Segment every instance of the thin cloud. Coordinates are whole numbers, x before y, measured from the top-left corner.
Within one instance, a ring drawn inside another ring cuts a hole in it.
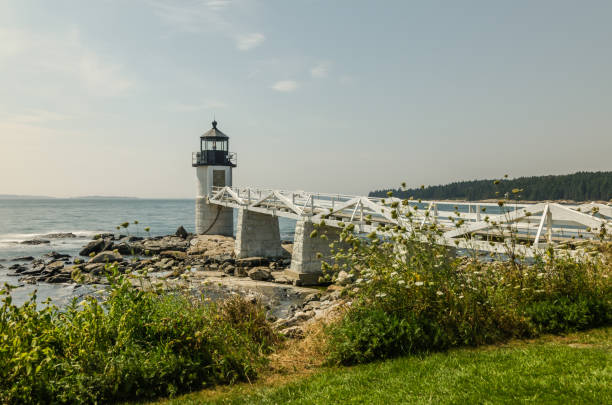
[[[239,50],[249,50],[258,46],[262,44],[265,39],[264,35],[260,33],[251,33],[244,35],[240,35],[236,37],[236,45]]]
[[[329,76],[329,73],[331,69],[331,63],[326,61],[325,62],[321,62],[319,63],[310,70],[311,76],[315,78],[325,78]]]
[[[79,85],[90,94],[105,97],[112,97],[122,95],[134,84],[124,73],[121,65],[97,53],[82,43],[79,32],[75,29],[63,34],[40,34],[18,29],[0,29],[0,41],[10,50],[0,54],[0,62],[6,66],[20,66],[32,69],[42,75],[59,75],[71,78],[76,78]]]
[[[283,92],[290,92],[295,91],[299,87],[299,83],[295,81],[291,80],[282,80],[284,81],[279,81],[272,85],[271,88],[276,91]]]
[[[191,33],[201,33],[210,32],[219,34],[234,41],[238,50],[250,50],[262,44],[265,39],[264,34],[257,32],[244,34],[244,29],[238,24],[227,16],[234,4],[227,0],[212,0],[205,2],[200,1],[179,3],[175,1],[159,0],[149,0],[148,4],[162,21],[174,30]]]

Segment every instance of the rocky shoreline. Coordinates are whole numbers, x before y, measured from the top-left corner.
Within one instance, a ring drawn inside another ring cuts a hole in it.
[[[47,283],[107,284],[105,265],[114,262],[121,273],[140,273],[153,283],[161,284],[167,289],[188,289],[196,293],[203,293],[214,299],[226,297],[232,294],[238,294],[261,302],[267,309],[268,317],[282,334],[293,337],[302,337],[304,324],[327,317],[341,306],[341,287],[330,285],[327,289],[302,287],[285,276],[284,270],[290,267],[292,243],[283,243],[284,254],[280,257],[260,257],[236,258],[234,252],[235,238],[215,235],[192,235],[180,226],[174,235],[146,238],[127,235],[99,234],[82,248],[77,257],[51,251],[39,258],[29,256],[13,258],[13,264],[0,264],[0,268],[7,267],[9,271],[8,275],[19,277],[19,282],[28,284]],[[44,238],[26,242],[34,244],[44,244]],[[53,234],[45,237],[71,237],[66,235]]]

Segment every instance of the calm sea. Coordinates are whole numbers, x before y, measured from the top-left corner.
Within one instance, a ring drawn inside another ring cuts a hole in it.
[[[76,256],[81,247],[90,240],[95,234],[103,232],[118,232],[115,227],[124,222],[131,222],[128,230],[131,235],[148,236],[144,228],[149,227],[151,236],[173,234],[181,224],[189,233],[194,231],[195,202],[191,199],[36,199],[21,198],[17,199],[0,199],[0,263],[5,267],[0,269],[0,285],[6,282],[15,285],[19,284],[16,277],[9,277],[7,267],[11,265],[14,258],[25,256],[37,257],[51,251],[55,251]],[[50,297],[62,301],[80,293],[85,292],[86,288],[72,285],[43,284],[36,286],[25,285],[18,288],[13,295],[20,302],[36,287],[40,300]],[[279,217],[281,239],[291,240],[293,236],[295,221]],[[37,245],[25,245],[20,242],[37,238],[49,240],[51,244]],[[78,238],[46,238],[46,234],[72,232]],[[127,234],[126,230],[122,229],[121,234]],[[139,225],[134,225],[134,221],[138,221]]]

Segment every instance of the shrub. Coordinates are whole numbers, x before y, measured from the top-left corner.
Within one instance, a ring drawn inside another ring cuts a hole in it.
[[[357,281],[344,292],[353,300],[343,319],[327,328],[330,336],[329,358],[332,363],[353,364],[406,354],[440,350],[462,345],[478,345],[497,342],[516,337],[529,337],[544,333],[561,333],[612,323],[612,270],[608,261],[600,256],[575,258],[556,256],[552,251],[529,262],[511,253],[506,261],[482,261],[476,254],[455,259],[448,248],[434,243],[439,230],[435,225],[421,229],[415,225],[412,231],[399,227],[381,226],[378,233],[371,233],[366,238],[355,235],[350,226],[343,228],[338,241],[334,241],[334,256],[322,266],[327,280],[333,280],[337,271],[348,270]]]
[[[172,395],[210,385],[254,378],[257,369],[265,360],[264,355],[274,338],[269,325],[265,322],[264,311],[260,304],[247,302],[237,297],[232,300],[233,305],[249,313],[248,321],[237,322],[237,316],[228,312],[229,305],[217,305],[201,297],[193,297],[180,293],[170,294],[136,288],[129,279],[112,269],[107,298],[100,302],[91,296],[78,303],[76,298],[69,307],[62,311],[48,302],[43,308],[37,308],[35,295],[24,305],[17,307],[11,303],[10,287],[6,286],[0,293],[4,297],[0,311],[0,403],[48,403],[105,402],[125,399]]]

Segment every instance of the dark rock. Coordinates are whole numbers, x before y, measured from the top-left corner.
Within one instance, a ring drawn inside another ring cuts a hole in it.
[[[222,266],[222,271],[226,274],[230,275],[235,273],[235,267],[231,264],[227,263]]]
[[[189,235],[189,234],[181,224],[175,233],[175,235],[181,238],[186,239]]]
[[[71,282],[72,278],[70,273],[60,273],[47,278],[44,280],[49,283],[62,283]]]
[[[108,263],[119,262],[123,261],[123,257],[118,253],[110,251],[104,251],[99,253],[93,257],[89,260],[89,263]]]
[[[30,245],[36,245],[45,244],[49,244],[50,242],[49,240],[37,239],[31,239],[33,240],[28,240],[20,242],[21,244]]]
[[[125,255],[130,255],[138,253],[137,249],[127,242],[119,242],[114,245],[114,249],[116,249],[120,254]]]
[[[44,270],[45,273],[53,273],[57,272],[62,269],[63,269],[64,265],[64,262],[62,261],[54,261],[46,266]]]
[[[13,270],[16,273],[21,273],[27,270],[28,268],[25,266],[21,264],[14,264],[8,267],[9,270]]]
[[[251,279],[259,281],[267,281],[273,278],[270,272],[267,268],[263,267],[257,267],[247,272],[247,274]]]
[[[101,251],[105,244],[105,243],[104,239],[96,239],[86,244],[79,253],[79,255],[84,256],[89,256],[91,252],[92,253],[97,253]]]
[[[43,237],[50,238],[56,238],[54,239],[61,238],[74,238],[78,237],[74,234],[69,232],[67,233],[52,233],[44,235],[43,236]]]
[[[261,257],[250,257],[248,258],[236,259],[235,262],[236,266],[241,267],[246,267],[267,266],[269,263],[269,259],[268,259]]]
[[[34,257],[30,256],[24,256],[22,257],[18,257],[11,260],[13,261],[30,261],[34,260]]]
[[[101,273],[105,266],[105,264],[103,263],[91,263],[93,264],[88,264],[84,266],[83,271],[97,275]]]
[[[217,255],[213,256],[210,256],[209,259],[210,260],[217,263],[222,264],[228,263],[230,264],[234,264],[235,260],[232,256],[228,255]]]
[[[69,259],[70,257],[71,256],[67,254],[63,254],[53,251],[43,255],[43,257],[47,257],[58,260],[61,259]]]
[[[79,253],[79,255],[84,256],[88,256],[92,253],[96,254],[103,251],[109,251],[113,249],[113,241],[109,238],[105,238],[107,239],[102,239],[94,240],[88,243]]]

